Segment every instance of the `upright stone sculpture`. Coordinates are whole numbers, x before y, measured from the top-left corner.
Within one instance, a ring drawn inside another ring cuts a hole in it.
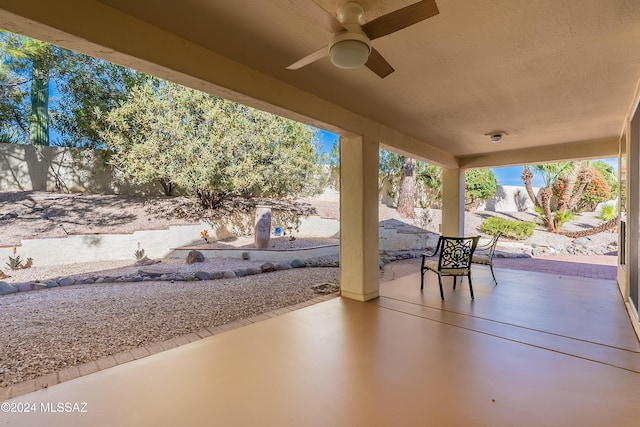
[[[255,235],[254,246],[260,249],[264,249],[269,247],[270,238],[271,222],[271,206],[256,206],[255,225]]]

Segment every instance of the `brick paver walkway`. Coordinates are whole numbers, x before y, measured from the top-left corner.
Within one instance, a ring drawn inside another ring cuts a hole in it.
[[[531,271],[554,274],[612,280],[616,280],[617,270],[617,256],[595,255],[591,256],[561,256],[534,258],[494,258],[494,268],[502,268]]]
[[[615,280],[617,272],[617,256],[594,255],[592,256],[562,256],[531,258],[494,258],[494,268],[503,268],[561,275],[593,278],[611,280]],[[382,276],[381,281],[390,281],[409,274],[419,273],[421,259],[409,259],[386,265]]]

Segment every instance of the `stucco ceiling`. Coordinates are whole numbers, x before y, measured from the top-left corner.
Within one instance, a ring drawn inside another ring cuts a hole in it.
[[[397,71],[382,80],[365,67],[349,70],[334,68],[327,57],[297,71],[287,70],[286,66],[329,43],[330,35],[308,15],[297,0],[154,0],[101,0],[103,4],[227,58],[454,156],[464,156],[616,137],[621,134],[640,76],[640,0],[437,0],[439,15],[374,41],[373,45]],[[366,21],[415,2],[411,0],[360,0],[366,11]],[[500,129],[509,133],[500,144],[491,144],[485,133]],[[316,0],[327,11],[334,12],[344,0]],[[0,9],[6,4],[17,2],[0,0]]]

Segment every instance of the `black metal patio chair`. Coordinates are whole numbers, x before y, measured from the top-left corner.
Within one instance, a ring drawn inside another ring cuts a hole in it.
[[[484,245],[478,245],[472,257],[472,264],[489,265],[494,281],[497,286],[497,281],[494,273],[493,264],[493,257],[498,240],[501,236],[503,234],[499,231],[494,234],[491,241]]]
[[[474,299],[471,276],[471,261],[480,236],[470,237],[448,237],[440,236],[436,249],[432,255],[422,253],[421,280],[421,290],[423,289],[424,283],[424,275],[427,270],[431,271],[437,274],[439,283],[441,297],[444,301],[444,297],[441,276],[454,276],[453,290],[455,289],[457,276],[467,276],[468,279],[471,298]],[[439,261],[430,260],[426,258],[435,256],[440,251]]]

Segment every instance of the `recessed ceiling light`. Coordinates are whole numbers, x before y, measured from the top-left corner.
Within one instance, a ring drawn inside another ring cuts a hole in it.
[[[489,136],[491,141],[491,142],[496,143],[500,142],[505,135],[509,135],[504,131],[497,130],[495,131],[489,132],[485,134],[485,136]]]

